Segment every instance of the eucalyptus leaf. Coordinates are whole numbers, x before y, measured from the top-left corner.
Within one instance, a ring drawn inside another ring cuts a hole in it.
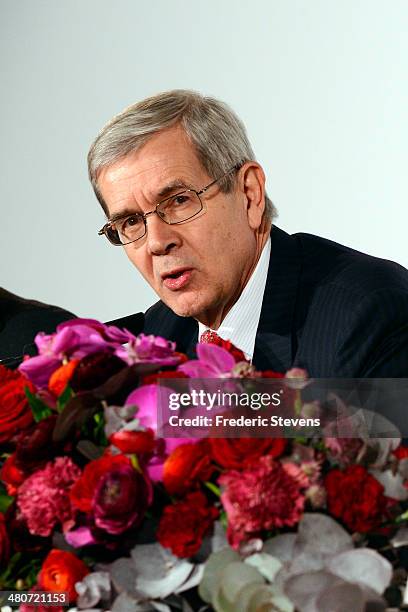
[[[84,577],[81,581],[75,584],[75,588],[79,596],[77,602],[78,607],[83,608],[89,608],[97,605],[101,600],[109,598],[111,593],[111,586],[109,572],[92,572]]]
[[[175,590],[175,593],[180,593],[192,588],[196,587],[201,581],[203,577],[205,564],[202,563],[195,566],[186,581],[179,588]]]
[[[327,569],[334,574],[351,583],[356,583],[360,585],[371,589],[378,594],[382,594],[387,586],[389,585],[392,577],[392,565],[382,556],[374,550],[366,548],[360,548],[338,554],[328,561],[327,565]]]
[[[152,610],[152,607],[144,606],[143,603],[141,607],[135,599],[131,597],[128,593],[122,591],[115,600],[111,608],[111,612],[148,612]]]
[[[215,521],[213,529],[213,534],[211,538],[211,550],[213,553],[223,549],[229,545],[227,540],[225,527],[221,523],[220,521]]]
[[[326,589],[320,592],[316,599],[316,612],[343,612],[347,610],[354,612],[364,612],[366,599],[362,590],[358,585],[347,583],[339,583],[333,585]],[[302,612],[301,607],[299,612]]]
[[[137,590],[145,599],[163,599],[178,590],[187,580],[191,575],[194,565],[184,559],[180,559],[175,556],[168,550],[164,548],[158,543],[153,544],[137,545],[131,552],[133,566],[136,573],[136,586]]]
[[[344,582],[326,570],[314,572],[308,572],[290,577],[286,582],[284,586],[284,592],[294,604],[297,611],[302,612],[317,612],[316,603],[317,597],[321,592],[337,583],[342,583]]]
[[[199,595],[206,603],[211,603],[213,596],[218,589],[221,577],[221,570],[231,563],[240,560],[239,555],[232,548],[227,547],[212,554],[207,561],[205,565],[204,574],[201,582],[199,586]]]
[[[371,475],[384,486],[384,495],[385,495],[399,501],[405,501],[408,497],[408,490],[405,486],[403,477],[398,471],[395,475],[390,469],[384,471],[376,470],[370,470]]]
[[[408,546],[408,527],[404,527],[399,529],[395,535],[391,540],[391,544],[396,548],[404,546]]]
[[[265,582],[263,577],[258,570],[244,563],[236,561],[229,564],[221,571],[220,581],[218,591],[213,598],[213,605],[217,612],[234,612],[236,601],[238,601],[240,591],[248,584],[255,583],[264,584]]]
[[[282,567],[282,563],[277,559],[270,555],[265,553],[257,553],[245,559],[245,563],[253,567],[258,570],[261,575],[269,582],[272,583],[274,580],[276,575]]]
[[[126,593],[135,597],[137,596],[136,585],[136,571],[131,559],[125,558],[120,558],[113,562],[108,569],[111,579],[118,593]]]
[[[305,513],[302,518],[299,524],[295,547],[295,555],[302,553],[317,554],[323,556],[331,556],[337,553],[354,548],[352,538],[343,527],[338,524],[335,520],[328,516],[320,513]]]
[[[272,586],[258,585],[258,589],[252,593],[252,595],[249,599],[247,608],[245,612],[259,612],[263,610],[269,610],[275,612],[294,612],[294,605],[285,595]],[[244,594],[241,590],[239,599],[240,601]]]
[[[293,559],[294,551],[297,535],[296,533],[287,533],[278,535],[265,541],[262,551],[280,560],[282,563],[289,562]]]

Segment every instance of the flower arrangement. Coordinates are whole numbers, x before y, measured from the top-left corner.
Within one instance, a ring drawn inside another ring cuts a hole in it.
[[[197,360],[189,360],[164,338],[133,334],[92,320],[78,319],[61,324],[53,335],[37,334],[38,356],[25,359],[17,372],[0,366],[0,441],[1,445],[0,496],[0,590],[67,592],[72,610],[157,611],[213,609],[219,612],[365,610],[372,606],[379,610],[403,605],[408,551],[408,449],[396,438],[371,439],[362,435],[338,439],[329,434],[318,438],[159,438],[156,407],[157,385],[162,379],[200,377],[231,379],[277,378],[292,388],[293,411],[316,409],[303,403],[294,378],[307,376],[302,370],[285,373],[257,372],[236,347],[219,339],[218,345],[197,345]],[[21,611],[40,610],[22,602]]]

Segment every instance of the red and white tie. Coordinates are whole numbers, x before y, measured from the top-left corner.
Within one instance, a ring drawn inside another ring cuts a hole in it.
[[[208,329],[201,334],[199,342],[201,343],[216,344],[217,342],[220,338],[216,332],[209,329]]]

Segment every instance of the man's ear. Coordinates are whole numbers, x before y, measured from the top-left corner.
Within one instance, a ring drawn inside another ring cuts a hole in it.
[[[262,223],[262,219],[265,208],[265,175],[261,166],[256,161],[249,161],[242,166],[239,172],[239,184],[241,191],[244,196],[246,204],[246,210],[249,226],[254,230],[258,229]]]

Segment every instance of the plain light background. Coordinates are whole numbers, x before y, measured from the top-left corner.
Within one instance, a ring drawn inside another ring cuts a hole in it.
[[[318,234],[368,253],[408,265],[407,108],[408,0],[216,0],[156,0],[152,2],[129,0],[0,0],[1,130],[1,167],[0,190],[1,222],[1,285],[21,295],[64,306],[78,315],[108,320],[147,308],[156,298],[119,248],[112,247],[96,233],[105,220],[87,180],[86,156],[90,143],[107,120],[133,102],[166,89],[189,88],[224,99],[244,120],[257,157],[266,170],[268,192],[279,211],[278,225],[290,233],[300,231]]]

